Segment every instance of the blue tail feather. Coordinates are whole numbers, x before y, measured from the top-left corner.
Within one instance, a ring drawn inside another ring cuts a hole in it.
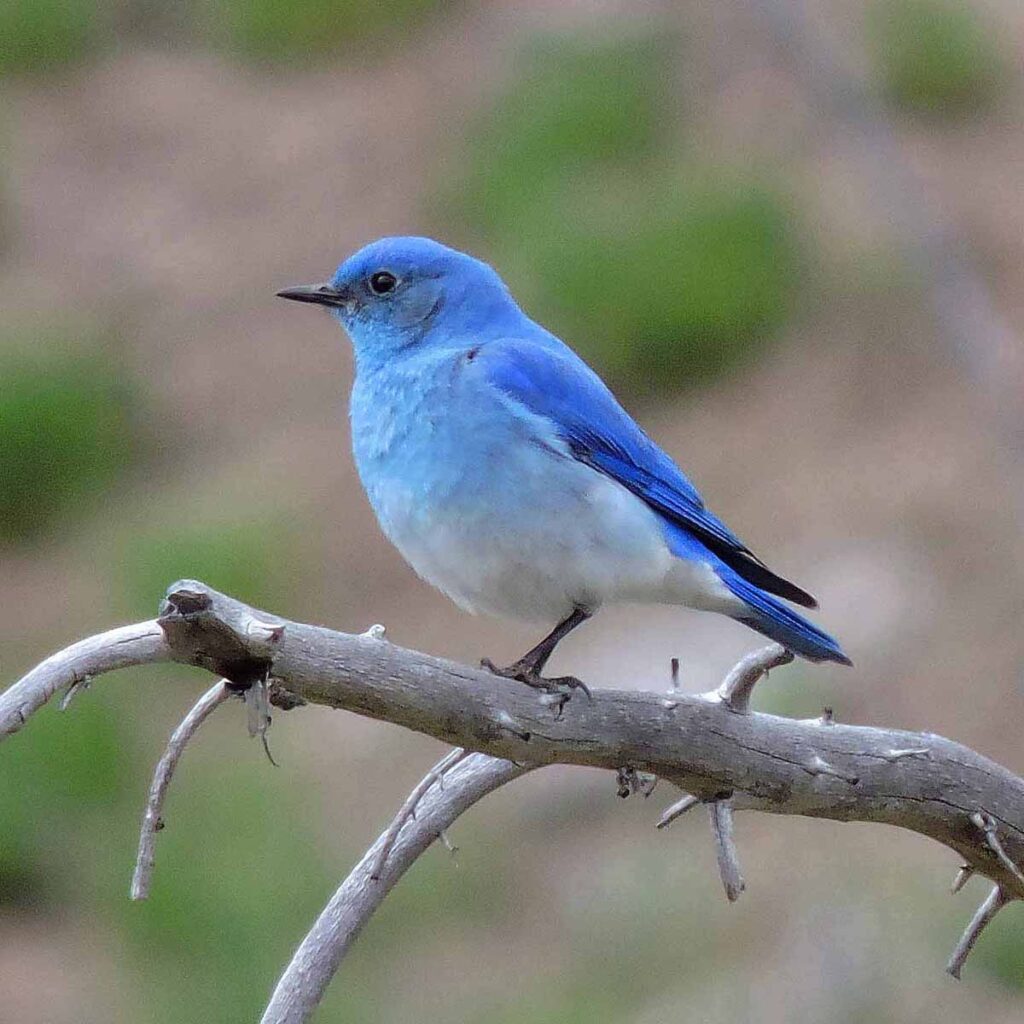
[[[730,591],[750,606],[750,615],[736,615],[737,620],[781,644],[795,654],[814,662],[831,661],[846,665],[853,665],[835,639],[796,613],[779,600],[741,577],[727,566],[723,565],[717,568],[719,576]]]

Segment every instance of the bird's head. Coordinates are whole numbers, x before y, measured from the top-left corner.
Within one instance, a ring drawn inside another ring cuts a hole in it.
[[[287,288],[277,293],[281,297],[325,306],[340,320],[352,339],[358,357],[385,359],[411,346],[450,344],[485,329],[500,329],[505,323],[522,316],[504,283],[492,268],[479,260],[426,238],[414,237],[384,237],[364,247],[344,261],[328,283]]]

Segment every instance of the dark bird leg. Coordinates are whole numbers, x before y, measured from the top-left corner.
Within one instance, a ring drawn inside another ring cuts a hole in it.
[[[543,668],[560,641],[574,629],[591,617],[591,612],[577,606],[570,615],[559,623],[555,627],[545,638],[518,660],[505,668],[498,668],[489,658],[482,659],[481,665],[495,674],[522,682],[533,687],[550,691],[561,688],[582,689],[590,698],[591,694],[586,684],[574,676],[547,678],[540,676]]]

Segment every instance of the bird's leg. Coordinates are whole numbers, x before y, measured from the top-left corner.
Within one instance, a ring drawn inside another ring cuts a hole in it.
[[[482,659],[481,665],[498,675],[525,683],[536,688],[547,690],[556,690],[560,688],[581,689],[590,697],[590,691],[582,681],[573,676],[547,678],[541,677],[541,672],[559,642],[574,629],[591,617],[591,612],[577,606],[570,615],[556,625],[548,635],[522,657],[507,667],[499,668],[489,659]]]

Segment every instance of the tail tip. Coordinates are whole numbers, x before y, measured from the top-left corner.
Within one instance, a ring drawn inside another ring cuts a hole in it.
[[[796,651],[792,652],[816,663],[825,663],[830,662],[849,667],[854,667],[854,663],[836,643],[834,646],[830,645],[815,656],[808,658],[807,654],[801,654],[801,652]]]

